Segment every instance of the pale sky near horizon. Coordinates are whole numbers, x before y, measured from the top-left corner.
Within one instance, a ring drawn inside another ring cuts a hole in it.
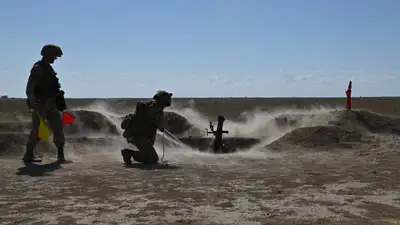
[[[43,0],[37,1],[5,0],[0,2],[0,79],[0,94],[12,97],[25,97],[25,86],[32,64],[40,58],[40,50],[43,44],[52,43],[60,45],[65,55],[53,65],[57,72],[67,97],[150,97],[159,89],[170,91],[178,97],[235,97],[239,96],[280,97],[312,97],[343,96],[349,80],[353,80],[353,95],[358,96],[400,96],[400,4],[399,0],[241,0],[141,0],[97,1],[91,0],[79,1]]]

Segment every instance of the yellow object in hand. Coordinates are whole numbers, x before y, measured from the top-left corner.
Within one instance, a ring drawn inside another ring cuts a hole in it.
[[[42,116],[38,115],[40,122],[38,130],[38,137],[42,140],[48,140],[51,132],[49,128],[45,122],[45,120]]]

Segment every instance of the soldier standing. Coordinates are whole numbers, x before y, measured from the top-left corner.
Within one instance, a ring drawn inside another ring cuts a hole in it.
[[[32,113],[32,129],[29,135],[28,141],[26,145],[26,151],[22,159],[23,161],[28,162],[39,161],[41,160],[35,159],[34,150],[40,140],[38,136],[38,130],[40,122],[39,115],[47,120],[50,128],[53,132],[53,141],[58,150],[57,158],[60,163],[65,162],[64,152],[65,138],[62,123],[62,117],[60,112],[66,109],[64,93],[60,88],[61,88],[57,74],[51,65],[55,62],[55,60],[63,55],[62,49],[56,45],[44,45],[41,51],[42,59],[34,64],[31,70],[29,78],[26,87],[27,103]]]

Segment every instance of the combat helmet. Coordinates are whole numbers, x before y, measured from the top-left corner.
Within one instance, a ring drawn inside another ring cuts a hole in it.
[[[171,98],[173,94],[163,90],[158,90],[160,91],[157,91],[155,95],[153,97],[154,100],[161,102],[165,102],[167,107],[168,106],[172,105],[171,104]]]
[[[50,57],[54,56],[58,57],[62,57],[63,53],[61,48],[59,46],[51,44],[47,44],[49,45],[45,45],[42,47],[41,54],[43,56]]]

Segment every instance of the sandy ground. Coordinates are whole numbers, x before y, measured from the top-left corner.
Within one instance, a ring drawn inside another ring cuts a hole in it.
[[[244,152],[227,155],[215,155],[177,148],[167,148],[166,159],[170,162],[168,166],[146,167],[138,165],[125,168],[119,155],[121,141],[117,136],[107,143],[90,146],[68,145],[67,156],[74,162],[60,165],[53,163],[54,152],[44,154],[44,162],[36,166],[25,166],[20,160],[21,146],[16,146],[15,154],[1,155],[0,224],[238,224],[358,224],[400,224],[400,189],[398,137],[392,134],[375,134],[380,144],[359,149],[332,149],[328,151],[304,149],[288,149],[284,151],[274,151],[264,148],[257,148]],[[192,105],[200,115],[212,118],[221,113],[229,118],[236,118],[243,112],[258,107],[272,109],[291,108],[312,108],[321,103],[330,107],[340,107],[344,99],[319,100],[273,99],[258,99],[208,100],[202,99]],[[395,115],[400,107],[400,99],[359,99],[354,104],[359,108],[368,108],[373,111]],[[27,115],[22,101],[0,101],[3,118],[22,117]],[[107,108],[117,111],[135,103],[115,99]],[[89,100],[69,101],[70,107],[84,106]],[[180,100],[179,105],[190,105],[187,100]],[[162,148],[158,145],[158,151],[162,156]]]

